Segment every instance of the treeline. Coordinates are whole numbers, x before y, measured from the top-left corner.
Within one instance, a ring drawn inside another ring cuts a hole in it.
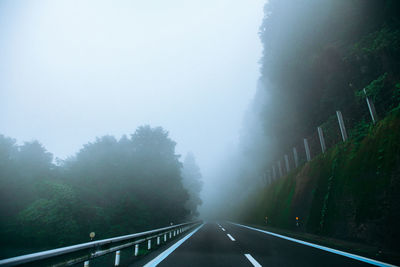
[[[53,163],[53,156],[37,141],[27,142],[19,146],[15,140],[0,135],[0,225],[1,247],[32,248],[61,246],[90,240],[88,234],[94,230],[97,239],[126,234],[180,222],[191,219],[197,214],[197,208],[201,201],[192,199],[197,197],[201,189],[201,176],[192,154],[190,164],[185,169],[185,185],[183,184],[182,171],[183,165],[175,151],[176,144],[161,127],[155,128],[144,126],[139,128],[130,137],[124,136],[118,140],[112,136],[104,136],[91,143],[86,144],[76,155],[64,161]],[[194,164],[195,172],[191,173]]]
[[[371,123],[362,90],[366,88],[367,93],[373,100],[381,118],[385,116],[380,110],[389,110],[397,106],[400,100],[400,1],[389,0],[271,0],[264,6],[264,18],[259,30],[259,34],[263,47],[263,54],[260,60],[260,77],[256,93],[244,118],[239,146],[225,162],[219,171],[218,177],[225,177],[217,194],[224,200],[217,203],[218,207],[215,211],[215,217],[224,212],[230,214],[238,212],[237,208],[248,195],[256,194],[257,188],[265,185],[271,166],[283,158],[284,153],[290,155],[293,146],[301,147],[303,138],[316,135],[316,127],[330,121],[337,110],[342,110],[345,118],[355,115],[363,108],[362,112],[369,121],[365,122],[355,117],[352,125],[347,124],[350,138],[353,130],[356,135],[364,136]],[[335,134],[340,135],[339,129],[335,129]],[[325,137],[329,137],[328,133],[324,131]],[[334,125],[338,128],[336,120]]]
[[[267,93],[267,100],[263,108],[261,117],[266,135],[272,140],[276,157],[282,156],[283,150],[290,148],[311,133],[337,111],[357,106],[357,95],[363,88],[367,88],[368,94],[376,96],[389,91],[387,98],[395,97],[399,90],[400,74],[400,2],[395,0],[322,0],[299,1],[283,0],[271,0],[265,6],[265,16],[259,32],[264,49],[263,56],[260,61],[261,65],[261,75],[260,80],[263,88]]]

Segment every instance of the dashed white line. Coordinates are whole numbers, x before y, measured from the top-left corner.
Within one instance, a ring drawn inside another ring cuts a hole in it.
[[[235,241],[235,239],[229,234],[226,235],[233,241]]]
[[[262,267],[262,265],[261,265],[249,254],[244,254],[248,260],[252,263],[253,266],[258,267]]]
[[[222,231],[226,231],[223,227],[222,229],[221,227]]]

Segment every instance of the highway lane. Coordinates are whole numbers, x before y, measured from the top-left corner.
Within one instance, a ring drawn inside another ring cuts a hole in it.
[[[248,260],[244,256],[241,252],[239,247],[214,223],[206,223],[203,227],[196,232],[191,238],[187,240],[166,258],[157,266],[189,266],[193,267],[202,266],[252,266]]]
[[[174,250],[170,250],[170,254],[161,260],[157,261],[158,266],[189,266],[193,267],[202,266],[307,266],[371,266],[370,264],[294,242],[242,227],[229,223],[207,223],[190,237],[179,245]]]
[[[244,253],[249,253],[263,266],[371,266],[370,264],[332,253],[283,239],[263,233],[234,225],[229,223],[224,223],[222,226],[238,240],[237,244]]]

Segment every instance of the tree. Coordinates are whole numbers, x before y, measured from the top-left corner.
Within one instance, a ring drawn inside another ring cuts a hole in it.
[[[183,181],[183,185],[189,194],[189,198],[185,205],[190,212],[192,216],[198,216],[197,208],[203,203],[200,197],[200,193],[202,189],[203,183],[201,180],[202,176],[199,168],[197,164],[194,156],[192,153],[188,153],[185,158],[183,165],[182,173]]]

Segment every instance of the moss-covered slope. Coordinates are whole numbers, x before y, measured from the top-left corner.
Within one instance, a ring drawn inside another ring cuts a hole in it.
[[[367,135],[360,140],[355,138],[345,143],[339,144],[324,154],[318,156],[308,163],[291,172],[288,176],[278,179],[255,195],[244,205],[239,219],[248,223],[265,224],[265,217],[268,216],[268,225],[293,230],[298,230],[343,239],[354,240],[389,248],[395,248],[400,235],[400,229],[398,225],[400,221],[400,113],[398,109],[376,125],[370,127]],[[300,226],[296,226],[296,217],[299,217]]]

